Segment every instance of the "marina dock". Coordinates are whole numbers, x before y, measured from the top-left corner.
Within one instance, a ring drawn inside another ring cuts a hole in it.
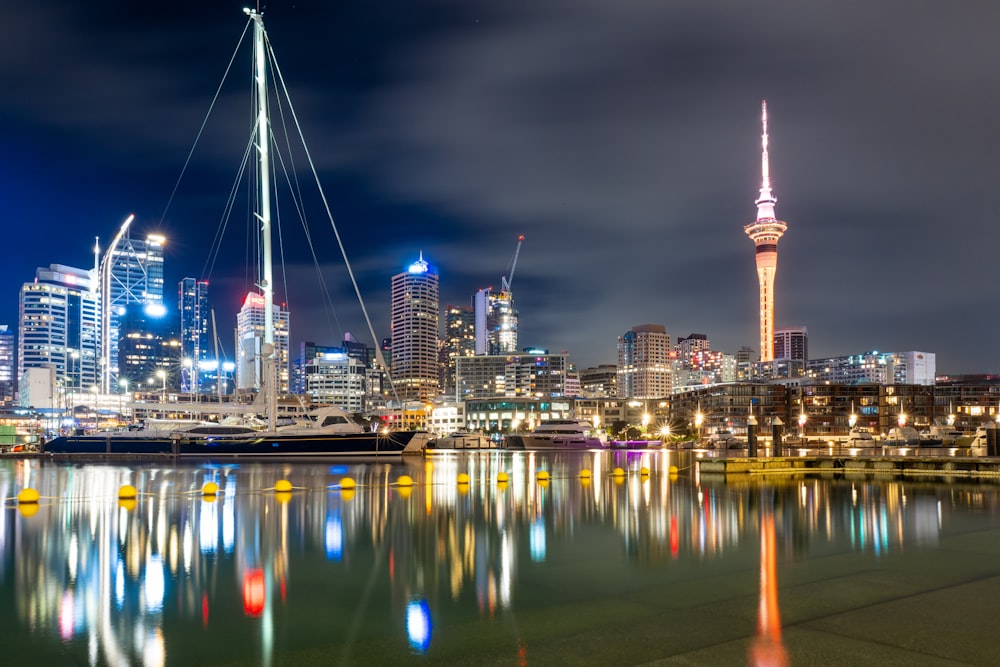
[[[721,474],[727,476],[754,476],[789,475],[800,476],[815,475],[851,478],[869,476],[995,478],[1000,480],[1000,458],[994,457],[897,456],[807,456],[718,458],[698,460],[700,474]]]

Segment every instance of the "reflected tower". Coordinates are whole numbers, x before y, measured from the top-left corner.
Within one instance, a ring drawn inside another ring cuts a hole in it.
[[[766,99],[762,103],[762,180],[759,197],[755,202],[758,209],[756,220],[745,226],[745,232],[755,244],[757,269],[759,284],[760,346],[760,361],[768,362],[773,360],[774,343],[774,281],[776,270],[778,241],[787,229],[787,223],[776,219],[774,209],[776,199],[772,194],[769,177],[767,118]]]

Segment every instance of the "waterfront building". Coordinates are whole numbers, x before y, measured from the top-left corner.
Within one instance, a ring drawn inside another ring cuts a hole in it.
[[[776,197],[772,193],[769,176],[767,117],[766,101],[762,101],[762,181],[758,199],[755,202],[758,211],[756,220],[744,227],[745,232],[754,243],[759,286],[760,352],[760,361],[767,362],[774,358],[774,315],[775,307],[774,284],[778,253],[778,241],[787,229],[787,223],[776,219],[775,212]]]
[[[806,363],[806,374],[810,380],[835,384],[873,383],[878,384],[912,384],[931,385],[935,384],[936,360],[935,353],[913,351],[896,353],[888,352],[869,351],[861,354],[811,360]]]
[[[343,348],[321,351],[306,361],[304,366],[305,386],[305,393],[314,405],[335,405],[353,413],[362,413],[366,408],[367,369],[363,360],[352,356]]]
[[[181,355],[182,361],[180,384],[182,393],[201,393],[202,389],[200,381],[199,365],[210,356],[208,330],[208,323],[210,312],[208,304],[208,282],[189,277],[181,279],[178,288],[178,310],[180,318]]]
[[[237,356],[236,369],[236,389],[243,391],[258,391],[262,388],[265,370],[263,360],[263,346],[265,338],[265,297],[257,292],[249,292],[237,316],[236,343]],[[290,313],[275,304],[271,307],[274,326],[274,344],[273,357],[275,361],[278,394],[289,394],[289,347]]]
[[[669,335],[663,325],[647,324],[634,327],[618,339],[617,392],[618,398],[656,398],[670,395],[673,389],[672,370],[672,352]]]
[[[15,382],[16,378],[15,355],[15,340],[13,331],[9,329],[9,325],[0,325],[0,402],[4,405],[11,405],[14,400]]]
[[[575,402],[571,399],[554,399],[547,397],[522,396],[471,400],[465,402],[467,429],[489,433],[506,433],[532,430],[544,420],[576,418],[574,408]]]
[[[441,385],[443,393],[447,395],[454,395],[456,386],[456,361],[458,357],[474,356],[476,352],[475,320],[473,306],[455,306],[450,304],[445,308],[444,337],[442,351],[442,366],[444,370]]]
[[[459,357],[456,361],[456,400],[472,400],[503,397],[531,396],[549,398],[567,396],[567,374],[571,370],[567,353],[551,354],[545,349],[526,348],[521,354],[499,355],[479,355],[471,357]]]
[[[466,422],[464,402],[448,402],[446,403],[432,405],[426,423],[426,430],[437,437],[442,437],[458,431],[466,431],[469,427]]]
[[[438,395],[440,375],[438,359],[439,293],[439,277],[437,269],[424,260],[421,253],[417,261],[408,266],[406,270],[392,277],[391,290],[391,350],[390,375],[394,389],[399,399],[430,400]]]
[[[27,370],[33,368],[51,369],[53,383],[60,388],[76,391],[87,390],[99,382],[100,320],[100,298],[94,272],[58,264],[37,268],[34,281],[22,285],[19,296],[19,317],[17,378],[19,386]]]
[[[617,397],[617,366],[613,364],[603,364],[580,371],[581,396],[587,398],[612,398]]]
[[[135,303],[118,317],[119,334],[117,366],[119,370],[118,383],[121,392],[131,391],[182,391],[183,378],[193,369],[185,369],[182,363],[182,340],[172,331],[168,318],[156,314],[150,315],[148,310]]]
[[[774,359],[808,361],[808,337],[807,326],[800,327],[790,327],[776,328],[774,336]]]
[[[129,216],[107,249],[99,264],[101,303],[101,358],[102,370],[101,381],[102,393],[117,392],[119,324],[121,318],[130,307],[136,305],[147,309],[154,314],[163,314],[163,250],[166,238],[158,234],[150,234],[143,238],[132,238],[130,226],[135,216]]]

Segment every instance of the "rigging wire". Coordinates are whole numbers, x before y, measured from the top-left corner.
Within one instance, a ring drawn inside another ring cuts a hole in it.
[[[285,98],[288,103],[290,113],[323,204],[325,211],[338,245],[371,336],[377,359],[383,368],[387,367],[366,306],[362,297],[359,286],[347,256],[346,250],[331,212],[328,200],[323,189],[313,160],[305,140],[303,132],[289,94],[281,71],[272,50],[271,57],[275,74]],[[399,402],[399,398],[395,385],[392,381],[391,375],[387,374],[387,379],[394,398]],[[270,44],[265,32],[265,39],[270,50]]]

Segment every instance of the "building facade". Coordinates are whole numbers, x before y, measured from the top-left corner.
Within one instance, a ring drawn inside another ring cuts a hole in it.
[[[504,355],[481,355],[457,358],[457,383],[456,400],[474,400],[501,397],[512,398],[522,396],[545,397],[565,397],[567,393],[567,376],[570,369],[568,354],[551,354],[546,350],[528,348],[522,354]]]
[[[467,306],[457,306],[449,305],[445,308],[444,339],[442,349],[442,361],[443,373],[441,386],[443,392],[447,395],[454,395],[456,386],[456,360],[460,357],[474,356],[476,352],[476,342],[474,308]]]
[[[420,257],[403,272],[392,277],[391,288],[391,350],[390,375],[395,392],[401,400],[430,400],[439,394],[440,371],[438,358],[439,324],[439,277],[437,269],[424,260],[421,253]]]
[[[104,392],[117,391],[119,323],[125,312],[136,305],[150,309],[151,314],[162,315],[164,286],[163,269],[163,253],[165,239],[162,235],[150,234],[143,238],[133,238],[131,234],[132,215],[130,216],[105,252],[100,264],[101,320],[101,356],[102,372],[101,385]]]
[[[808,361],[808,336],[807,327],[801,327],[788,327],[776,329],[774,337],[774,359]]]
[[[180,332],[182,365],[180,381],[181,391],[188,393],[202,393],[199,369],[211,355],[209,351],[208,323],[210,311],[208,304],[208,282],[190,278],[183,278],[178,285],[178,310],[180,318]]]
[[[634,327],[618,339],[617,394],[618,398],[652,398],[669,396],[673,390],[672,350],[669,335],[663,325],[647,324]]]
[[[265,318],[264,296],[255,292],[249,292],[245,298],[243,305],[237,315],[236,346],[237,351],[236,374],[236,389],[244,391],[259,391],[263,386],[265,367],[263,353]],[[289,347],[290,313],[274,304],[272,308],[274,328],[274,347],[273,356],[276,368],[276,385],[279,394],[289,394]]]
[[[19,385],[28,368],[52,368],[55,385],[64,389],[89,391],[100,381],[100,296],[93,271],[54,264],[46,268],[37,268],[35,281],[22,285],[19,297],[19,320],[17,376]]]
[[[858,384],[862,383],[885,384],[908,384],[935,385],[936,359],[935,353],[913,351],[896,353],[888,352],[869,351],[861,354],[811,360],[806,363],[806,375],[810,380],[835,384]]]
[[[13,332],[8,325],[0,325],[0,404],[9,405],[13,403],[15,397],[16,379],[15,338]]]
[[[491,287],[478,290],[474,298],[475,338],[475,353],[479,355],[498,355],[514,353],[518,350],[518,313],[514,305],[512,292],[504,290],[496,291]]]

